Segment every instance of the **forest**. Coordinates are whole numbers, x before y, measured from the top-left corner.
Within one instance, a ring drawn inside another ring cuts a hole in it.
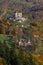
[[[41,0],[35,0],[37,1],[33,0],[0,0],[0,65],[43,65],[43,1]],[[23,17],[25,20],[24,21],[20,20],[15,20],[15,17],[14,16],[16,11],[17,11],[21,12]]]

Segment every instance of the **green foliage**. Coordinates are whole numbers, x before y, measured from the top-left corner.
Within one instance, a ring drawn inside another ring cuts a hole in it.
[[[11,48],[7,47],[9,46],[7,45],[3,43],[3,45],[0,41],[0,57],[5,58],[3,60],[3,64],[6,65],[6,64],[9,65],[9,64],[14,65],[38,65],[36,64],[41,65],[43,64],[41,62],[39,63],[38,64],[36,60],[35,60],[33,55],[25,50],[26,49],[22,47],[18,48],[15,46],[14,46]]]

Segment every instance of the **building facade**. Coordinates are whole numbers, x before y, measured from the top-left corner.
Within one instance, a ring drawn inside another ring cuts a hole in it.
[[[22,18],[22,12],[16,12],[15,15],[16,20],[17,18],[20,19]]]

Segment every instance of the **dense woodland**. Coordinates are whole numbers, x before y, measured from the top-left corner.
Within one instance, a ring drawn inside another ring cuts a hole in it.
[[[36,1],[32,0],[34,1],[30,0],[16,0],[18,1],[14,0],[10,0],[12,1],[6,0],[8,1],[2,0],[0,0],[0,7],[1,5],[0,10],[0,65],[43,65],[43,4],[42,0],[41,1],[39,0],[41,2],[38,2],[38,0]],[[14,21],[14,17],[15,11],[21,11],[23,13],[23,17],[26,17],[27,20],[21,23],[17,21]],[[28,46],[24,47],[26,46],[20,46],[20,48],[18,44],[19,42],[19,41],[23,40],[27,43],[30,38],[31,46]],[[11,17],[12,19],[13,20],[10,19]]]

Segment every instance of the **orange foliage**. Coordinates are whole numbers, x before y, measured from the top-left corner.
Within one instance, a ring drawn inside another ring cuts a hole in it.
[[[2,20],[2,17],[0,17],[0,20]]]
[[[4,65],[2,64],[3,60],[0,56],[0,65]]]
[[[37,57],[39,58],[39,60],[43,62],[43,57],[41,56]]]

